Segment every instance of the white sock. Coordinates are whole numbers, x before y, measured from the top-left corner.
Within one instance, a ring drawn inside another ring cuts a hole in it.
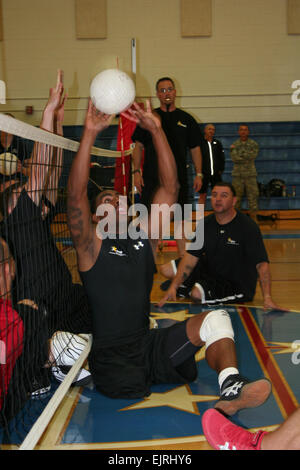
[[[239,370],[233,367],[229,367],[224,369],[219,373],[218,380],[220,388],[221,389],[224,382],[229,376],[235,374],[233,375],[239,374]]]

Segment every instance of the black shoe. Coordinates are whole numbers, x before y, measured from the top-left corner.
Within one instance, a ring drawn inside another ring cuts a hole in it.
[[[253,382],[251,382],[247,379],[238,375],[232,375],[227,378],[222,386],[220,398],[216,404],[215,408],[228,416],[232,416],[241,409],[257,407],[263,404],[270,395],[272,386],[269,380],[264,378]]]
[[[184,298],[189,297],[190,292],[190,288],[183,285],[182,285],[178,287],[177,292],[177,296],[180,297]],[[166,280],[168,281],[164,281],[160,286],[161,290],[166,291],[168,290],[171,284],[171,280]]]
[[[171,284],[171,280],[167,280],[162,283],[160,285],[161,290],[166,291],[168,290]]]
[[[186,298],[189,297],[190,293],[190,288],[183,285],[182,285],[178,287],[177,292],[177,296],[182,298]]]
[[[73,380],[71,386],[85,386],[89,384],[91,382],[92,378],[91,373],[87,370],[83,368],[82,368]],[[72,366],[53,366],[52,369],[52,373],[54,377],[58,382],[62,382],[65,378],[70,370]]]
[[[45,373],[35,378],[31,386],[30,395],[33,397],[38,397],[45,394],[50,391],[51,387],[50,379],[48,373]]]

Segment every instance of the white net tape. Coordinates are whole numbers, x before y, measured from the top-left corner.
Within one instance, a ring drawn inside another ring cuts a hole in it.
[[[52,397],[42,413],[35,423],[19,448],[19,450],[33,450],[49,423],[64,397],[68,391],[75,377],[87,358],[91,348],[92,340],[92,335],[79,335],[86,340],[86,345],[83,351],[70,370],[65,378]]]
[[[78,142],[65,138],[33,126],[6,115],[0,113],[0,130],[26,139],[50,145],[70,151],[77,152],[79,146]],[[105,149],[93,146],[90,154],[97,156],[103,156],[113,158],[130,155],[132,153],[132,149],[128,149],[123,152]]]

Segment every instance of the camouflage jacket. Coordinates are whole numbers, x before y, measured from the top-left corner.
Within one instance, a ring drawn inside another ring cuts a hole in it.
[[[255,160],[258,154],[259,148],[258,144],[252,139],[248,138],[247,141],[243,142],[239,139],[234,142],[232,148],[230,148],[230,153],[233,164],[232,176],[237,176],[241,175],[254,176],[257,174],[255,164]]]

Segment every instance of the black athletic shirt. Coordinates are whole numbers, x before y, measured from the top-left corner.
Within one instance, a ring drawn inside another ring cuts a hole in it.
[[[17,300],[27,298],[34,300],[38,302],[47,303],[50,298],[58,304],[60,300],[57,294],[61,290],[61,286],[72,285],[72,276],[57,247],[51,233],[49,220],[52,220],[52,213],[53,205],[48,215],[44,220],[41,214],[41,207],[42,201],[38,207],[23,189],[18,199],[16,206],[3,223],[4,227],[4,233],[17,264],[18,291],[16,296]]]
[[[259,227],[250,217],[237,211],[236,217],[230,223],[223,225],[218,225],[214,213],[204,218],[204,244],[201,250],[190,250],[189,253],[200,258],[203,254],[209,275],[222,278],[233,282],[240,286],[246,297],[252,299],[255,293],[258,275],[256,267],[258,263],[265,262],[269,262],[267,254]]]
[[[129,238],[125,240],[105,238],[103,242],[97,259],[94,265],[90,270],[80,272],[81,279],[87,294],[92,311],[93,337],[93,345],[104,347],[125,343],[143,334],[149,330],[150,296],[155,270],[155,264],[152,249],[148,239],[133,240]]]
[[[159,107],[154,110],[160,116],[163,129],[173,153],[177,165],[178,177],[184,199],[188,198],[186,192],[188,187],[187,170],[187,150],[200,146],[201,131],[195,119],[189,114],[178,108],[171,112],[162,111]],[[147,131],[137,126],[132,136],[132,140],[135,142],[137,141],[142,143],[145,149],[145,155],[143,167],[143,177],[145,186],[150,186],[153,191],[158,186],[158,167],[157,158],[152,141],[151,134]],[[186,199],[181,202],[188,202]]]

